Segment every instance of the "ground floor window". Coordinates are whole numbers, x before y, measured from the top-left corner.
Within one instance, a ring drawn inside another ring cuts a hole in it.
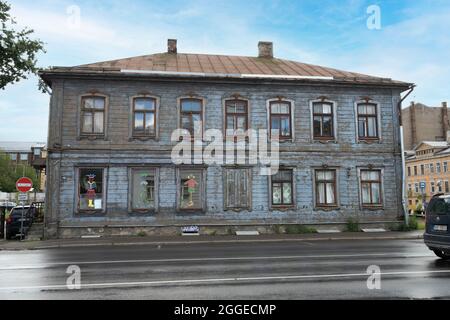
[[[381,186],[382,188],[381,181],[381,170],[361,170],[360,177],[362,204],[368,206],[376,206],[382,205]],[[415,186],[416,194],[418,191],[418,182]]]
[[[131,207],[132,211],[150,211],[156,208],[156,169],[131,169]]]
[[[79,194],[79,210],[91,212],[102,211],[104,210],[104,168],[78,168]]]
[[[271,196],[272,206],[291,206],[294,204],[293,193],[293,171],[290,169],[280,169],[277,174],[271,177],[271,191],[272,195]]]
[[[251,169],[247,168],[228,168],[224,170],[225,174],[225,207],[228,209],[250,209],[251,205]]]
[[[336,170],[316,170],[315,172],[316,204],[318,207],[337,206],[336,183]]]
[[[179,181],[178,185],[179,191],[179,210],[203,210],[204,189],[203,180],[203,169],[179,169]]]

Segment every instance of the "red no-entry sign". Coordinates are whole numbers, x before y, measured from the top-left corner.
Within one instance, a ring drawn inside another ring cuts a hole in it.
[[[20,178],[16,183],[16,187],[18,191],[24,193],[28,192],[32,189],[33,185],[33,184],[32,180],[26,177],[22,177],[24,178]]]

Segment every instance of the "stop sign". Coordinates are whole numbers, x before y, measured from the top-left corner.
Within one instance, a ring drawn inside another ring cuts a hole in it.
[[[16,187],[18,191],[23,193],[28,192],[32,189],[33,185],[33,184],[32,180],[26,177],[22,177],[24,178],[20,178],[16,183]]]

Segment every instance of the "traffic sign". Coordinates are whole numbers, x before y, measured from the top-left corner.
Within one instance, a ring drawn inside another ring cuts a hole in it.
[[[420,187],[421,189],[425,189],[426,187],[426,183],[424,182],[420,182]]]
[[[24,177],[19,179],[18,179],[16,183],[16,187],[19,192],[23,192],[24,193],[28,192],[32,189],[33,185],[33,184],[32,180],[26,177]]]
[[[19,201],[27,201],[28,199],[28,195],[25,193],[19,193],[18,198]]]

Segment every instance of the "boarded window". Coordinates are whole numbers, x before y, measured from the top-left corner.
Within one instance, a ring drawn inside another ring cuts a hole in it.
[[[100,168],[80,168],[78,177],[79,181],[79,207],[80,211],[99,211],[104,209],[103,197],[104,193],[103,179],[104,177],[104,169]]]
[[[316,196],[316,206],[337,206],[336,183],[336,170],[316,170],[315,174]]]
[[[277,174],[271,177],[271,184],[272,196],[271,194],[272,202],[272,206],[289,206],[293,205],[293,171],[289,169],[283,169],[279,170]]]
[[[202,125],[203,121],[202,100],[198,99],[182,99],[180,103],[180,128],[186,130],[190,133],[192,140],[195,134],[196,137],[202,137]]]
[[[92,134],[99,135],[104,133],[105,109],[105,97],[82,97],[81,120],[81,134]]]
[[[358,121],[358,133],[359,139],[378,139],[379,135],[378,134],[378,125],[377,106],[376,104],[366,103],[362,103],[357,105]]]
[[[133,211],[149,211],[155,209],[155,200],[156,196],[155,187],[156,186],[155,171],[154,169],[132,169],[131,174],[132,183],[131,198],[131,206]]]
[[[361,170],[361,183],[362,205],[382,205],[381,186],[381,170]],[[419,191],[419,185],[417,182],[415,185],[415,192],[418,193]]]
[[[334,139],[333,118],[333,104],[325,102],[314,102],[313,105],[313,130],[315,139]]]
[[[156,99],[152,98],[134,98],[133,101],[133,136],[155,136],[156,132]]]
[[[251,182],[250,176],[251,172],[250,169],[225,169],[225,180],[226,196],[225,200],[226,202],[225,206],[229,209],[249,209],[251,205],[250,206],[251,189],[250,180]]]
[[[180,210],[203,210],[203,194],[204,190],[203,181],[203,171],[198,169],[180,169],[180,181],[179,185],[180,191]]]
[[[271,135],[278,135],[280,140],[287,139],[292,139],[291,116],[292,116],[291,103],[283,101],[274,101],[270,103],[270,114],[269,112],[270,131]]]

